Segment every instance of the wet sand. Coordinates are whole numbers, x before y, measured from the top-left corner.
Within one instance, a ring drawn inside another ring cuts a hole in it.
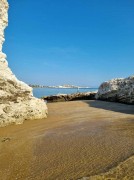
[[[134,170],[134,105],[128,105],[97,101],[75,101],[71,102],[53,103],[48,104],[49,111],[49,115],[47,119],[30,121],[26,121],[23,125],[14,125],[3,128],[0,129],[0,179],[5,180],[13,180],[17,179],[22,180],[72,180],[80,179],[83,177],[91,177],[87,179],[104,179],[108,178],[119,179],[133,179],[134,175],[133,168]]]

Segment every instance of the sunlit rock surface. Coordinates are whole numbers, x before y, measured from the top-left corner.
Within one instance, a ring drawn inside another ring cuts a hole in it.
[[[102,83],[99,88],[98,92],[96,96],[97,99],[104,100],[119,102],[124,103],[130,104],[134,104],[134,76],[130,76],[130,77],[123,79],[119,78],[121,79],[114,79],[107,82]]]
[[[34,97],[33,98],[32,89],[28,85],[18,80],[12,72],[8,66],[8,63],[6,59],[6,55],[2,52],[2,46],[5,39],[4,38],[4,30],[8,24],[8,5],[7,0],[0,0],[0,126],[5,126],[9,124],[15,123],[18,124],[23,123],[24,120],[34,119],[38,119],[47,117],[47,107],[45,102]]]

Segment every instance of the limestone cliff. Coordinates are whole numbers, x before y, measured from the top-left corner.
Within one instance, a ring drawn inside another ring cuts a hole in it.
[[[98,92],[96,96],[97,99],[104,100],[119,102],[124,103],[130,104],[134,104],[134,76],[130,76],[130,77],[123,79],[114,79],[107,82],[102,83],[100,87],[99,88]]]
[[[7,0],[0,0],[0,126],[5,126],[12,123],[17,123],[15,124],[23,123],[24,120],[31,119],[37,119],[47,117],[47,107],[45,102],[34,97],[33,98],[32,89],[28,85],[18,80],[12,72],[8,66],[7,59],[6,61],[6,56],[2,51],[2,47],[4,40],[4,30],[6,27],[8,23],[8,5]]]

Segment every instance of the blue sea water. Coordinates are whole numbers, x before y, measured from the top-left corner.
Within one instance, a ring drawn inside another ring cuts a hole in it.
[[[81,92],[92,92],[97,90],[97,88],[87,88],[83,89],[85,88],[81,89],[77,90],[79,89],[72,89],[66,88],[68,89],[53,88],[33,88],[33,93],[35,97],[39,98],[45,96],[55,95],[60,94],[68,94],[77,93],[78,91]]]

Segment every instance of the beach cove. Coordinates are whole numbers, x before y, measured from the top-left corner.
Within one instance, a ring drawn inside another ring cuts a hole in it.
[[[84,177],[90,177],[87,179],[103,179],[104,177],[99,174],[109,172],[114,169],[113,174],[112,172],[106,176],[107,178],[120,179],[126,178],[127,179],[133,179],[134,175],[133,168],[134,170],[134,161],[133,157],[134,153],[134,110],[134,105],[128,105],[110,102],[94,101],[73,101],[71,102],[48,103],[49,113],[48,118],[46,119],[30,121],[25,121],[23,125],[16,126],[12,125],[7,127],[1,128],[0,135],[0,176],[2,180],[17,179],[22,180],[26,179],[45,180],[67,180],[74,179],[72,180],[80,179]],[[116,170],[119,165],[119,168]]]

